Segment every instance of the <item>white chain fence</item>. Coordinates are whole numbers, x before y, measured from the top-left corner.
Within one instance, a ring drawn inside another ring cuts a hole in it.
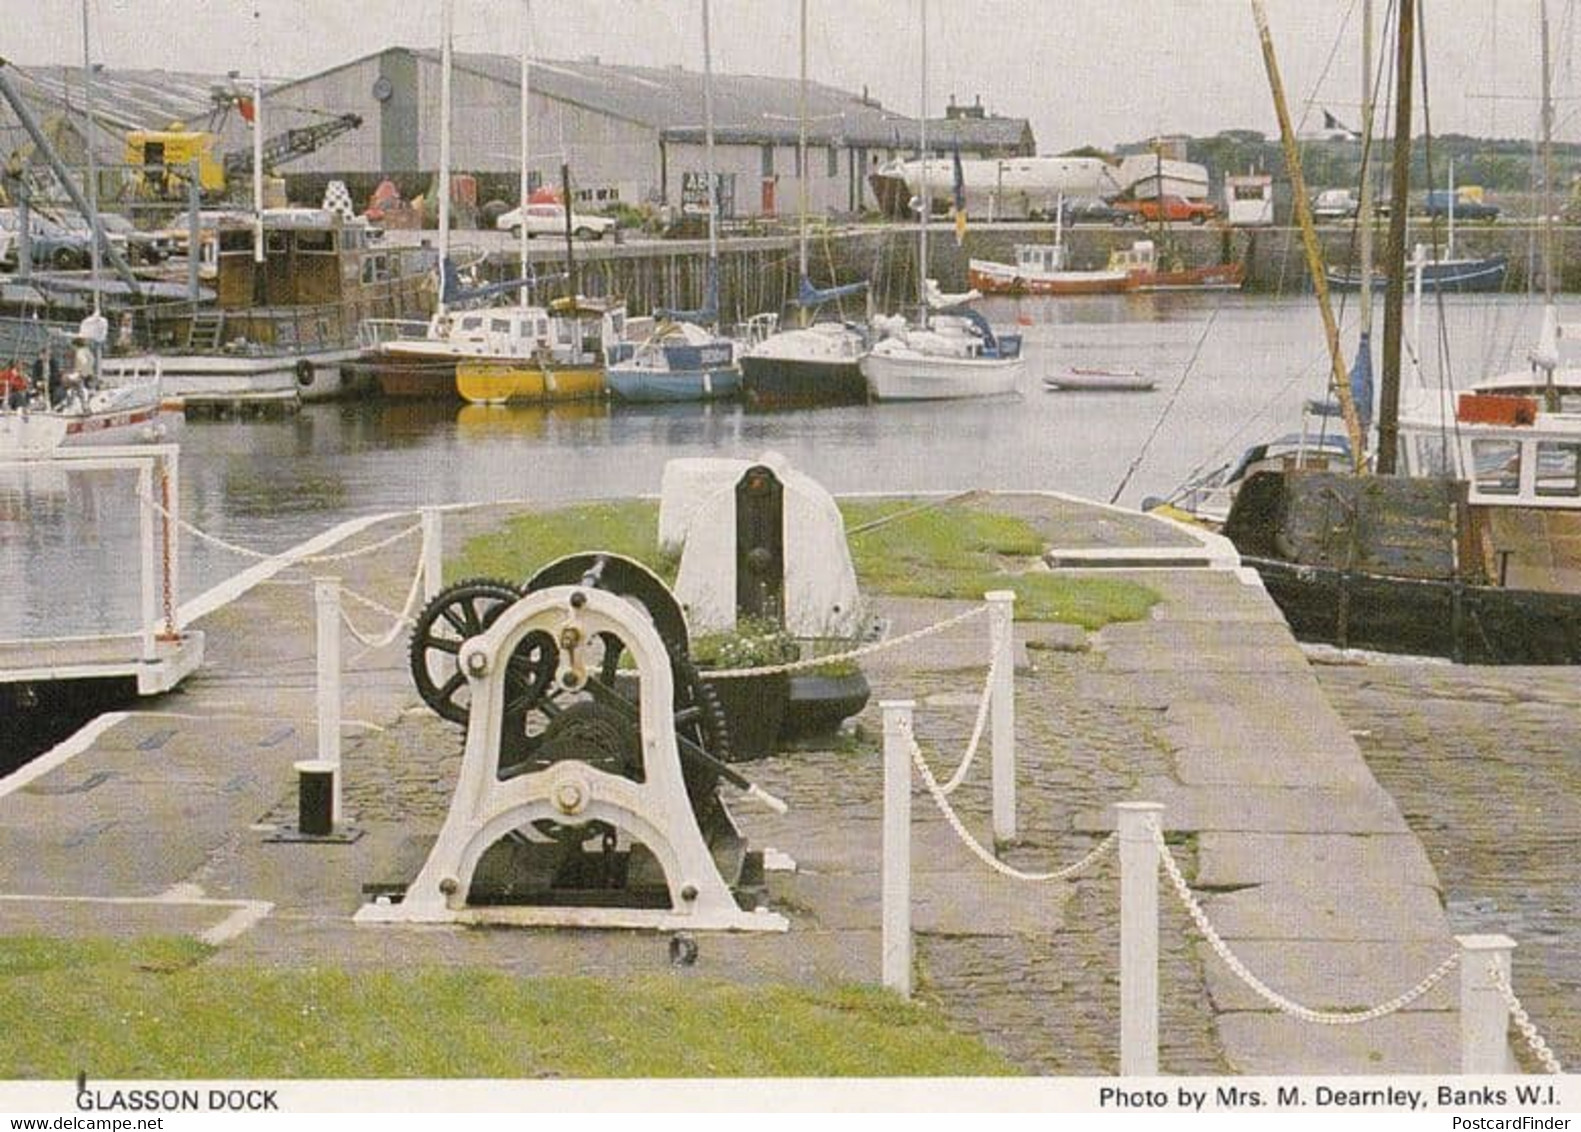
[[[199,541],[235,555],[257,561],[267,561],[281,558],[282,554],[262,552],[231,542],[206,532],[167,508],[162,502],[145,493],[140,493],[141,500],[163,518]],[[378,552],[420,531],[421,522],[412,524],[377,542],[335,554],[306,555],[292,560],[292,565],[316,565],[343,562]]]
[[[902,635],[878,641],[841,653],[811,657],[775,665],[734,669],[708,670],[705,675],[709,680],[734,679],[813,670],[827,666],[851,661],[904,645],[954,627],[987,612],[990,606],[983,604],[944,620]]]
[[[958,814],[949,803],[945,789],[937,782],[927,764],[920,747],[913,738],[910,743],[913,762],[923,780],[925,787],[943,816],[962,842],[976,857],[998,873],[1019,881],[1038,883],[1067,880],[1081,873],[1099,861],[1118,844],[1118,832],[1112,832],[1084,857],[1066,868],[1045,873],[1029,873],[1016,869],[1002,861],[973,837]]]
[[[1538,1031],[1510,985],[1500,964],[1496,962],[1490,962],[1489,971],[1492,983],[1505,1003],[1517,1028],[1532,1052],[1548,1074],[1558,1075],[1563,1073],[1562,1065]]]
[[[1186,882],[1179,866],[1164,840],[1162,830],[1155,826],[1152,832],[1161,860],[1179,897],[1199,930],[1226,966],[1252,990],[1280,1012],[1315,1024],[1335,1026],[1353,1025],[1368,1022],[1396,1012],[1422,997],[1459,965],[1460,957],[1458,952],[1449,956],[1432,972],[1412,988],[1380,1005],[1361,1011],[1320,1011],[1301,1004],[1278,993],[1257,978],[1233,952],[1214,927]]]

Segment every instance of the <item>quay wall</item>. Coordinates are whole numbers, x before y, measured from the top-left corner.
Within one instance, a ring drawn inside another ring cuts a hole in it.
[[[579,243],[574,256],[578,283],[583,292],[624,295],[635,313],[662,307],[696,308],[704,302],[707,245],[701,240],[660,241]],[[816,284],[870,280],[877,309],[890,311],[915,299],[918,242],[915,227],[907,225],[866,225],[816,231],[809,248],[809,271]],[[1299,230],[1289,227],[1243,228],[1185,225],[1164,234],[1188,263],[1201,264],[1230,258],[1247,263],[1247,292],[1270,294],[1306,293],[1311,289]],[[774,235],[727,238],[720,245],[720,295],[725,321],[738,322],[758,312],[779,310],[794,294],[799,273],[797,240],[793,231]],[[1016,243],[1053,243],[1054,227],[1045,223],[973,224],[960,247],[946,224],[930,230],[928,274],[946,290],[965,290],[968,258],[1012,261]],[[1505,291],[1541,290],[1541,230],[1535,223],[1510,222],[1457,227],[1456,252],[1474,256],[1503,254],[1510,260]],[[1136,227],[1082,226],[1064,233],[1073,267],[1103,267],[1111,252],[1142,238],[1161,239],[1159,233]],[[1555,233],[1559,291],[1581,293],[1581,228],[1565,224]],[[1319,229],[1327,262],[1340,265],[1354,263],[1356,232],[1347,224]],[[563,245],[539,239],[528,254],[535,271],[553,276],[565,270]],[[497,281],[515,276],[518,268],[515,249],[495,249],[479,270],[484,278]],[[1431,244],[1435,235],[1427,224],[1413,222],[1407,240]],[[552,278],[544,286],[549,297],[562,292],[564,281]],[[861,314],[861,303],[847,300],[847,314]],[[1374,246],[1381,253],[1386,233],[1380,226]]]

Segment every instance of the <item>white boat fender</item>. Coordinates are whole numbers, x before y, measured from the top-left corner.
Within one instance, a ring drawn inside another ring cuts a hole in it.
[[[298,360],[295,366],[295,373],[298,384],[304,388],[312,386],[316,378],[316,368],[310,360],[304,358]]]

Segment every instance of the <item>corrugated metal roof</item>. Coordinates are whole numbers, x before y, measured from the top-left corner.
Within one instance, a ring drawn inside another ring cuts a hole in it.
[[[95,116],[105,126],[122,131],[139,128],[165,129],[170,123],[206,114],[211,105],[211,88],[231,85],[228,76],[158,70],[119,70],[102,67],[95,76],[93,93]],[[50,66],[21,67],[7,64],[15,84],[39,114],[65,110],[77,117],[84,109],[83,73],[80,67]],[[9,116],[10,107],[0,107]]]
[[[677,67],[653,68],[606,64],[595,61],[533,60],[530,69],[530,83],[536,93],[650,127],[674,140],[701,140],[704,129],[704,75]],[[791,78],[718,74],[713,75],[715,134],[720,141],[795,143],[800,128],[796,116],[800,82]],[[807,95],[808,135],[810,144],[887,147],[916,146],[917,119],[885,109],[857,94],[809,81]],[[929,120],[929,136],[942,144],[957,137],[968,147],[1014,148],[1029,131],[1026,119],[995,117]],[[457,52],[454,65],[513,88],[519,85],[519,57]],[[413,54],[437,66],[439,51],[426,48]]]

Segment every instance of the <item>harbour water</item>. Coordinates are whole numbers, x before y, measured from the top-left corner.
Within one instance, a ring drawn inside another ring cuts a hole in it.
[[[1230,294],[986,301],[981,306],[994,324],[1023,332],[1030,365],[1020,397],[945,403],[887,404],[773,414],[751,414],[738,405],[482,407],[443,402],[362,401],[313,405],[282,419],[189,420],[181,440],[181,515],[213,538],[258,552],[281,551],[350,517],[448,503],[521,499],[550,502],[656,492],[664,463],[677,456],[757,456],[772,449],[837,493],[1012,488],[1054,490],[1135,507],[1147,496],[1165,494],[1195,470],[1233,459],[1249,444],[1299,427],[1303,400],[1322,395],[1328,366],[1318,316],[1311,298],[1274,299]],[[0,565],[9,593],[0,606],[0,639],[132,630],[137,617],[136,506],[131,477],[44,469],[0,471]],[[1519,297],[1456,296],[1444,299],[1455,381],[1522,364],[1538,324],[1535,307]],[[1070,366],[1139,368],[1158,381],[1149,393],[1049,392],[1040,376]],[[183,601],[253,563],[251,558],[188,535],[181,538]],[[1357,315],[1353,302],[1341,311],[1348,332]]]

